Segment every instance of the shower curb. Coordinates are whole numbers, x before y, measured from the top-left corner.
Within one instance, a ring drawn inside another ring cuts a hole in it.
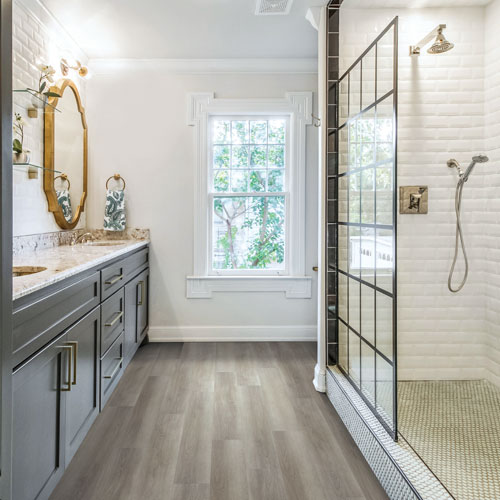
[[[391,500],[455,500],[419,457],[403,439],[395,443],[362,399],[339,370],[335,367],[329,367],[326,376],[326,394],[384,489]]]

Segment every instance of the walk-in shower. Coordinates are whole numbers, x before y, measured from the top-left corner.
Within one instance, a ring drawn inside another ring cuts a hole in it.
[[[324,318],[327,371],[327,394],[391,498],[401,500],[500,500],[500,310],[499,197],[500,174],[495,162],[500,162],[500,85],[497,79],[500,49],[500,0],[490,0],[487,6],[450,7],[446,0],[433,0],[432,7],[410,8],[390,7],[382,1],[378,10],[371,0],[330,0],[326,22],[325,114],[324,199],[325,244],[322,250],[325,290]],[[430,202],[427,211],[398,212],[398,194],[400,188],[427,188]],[[469,160],[449,160],[452,151],[470,151]]]
[[[471,163],[464,172],[457,160],[453,159],[448,160],[447,165],[450,168],[456,168],[459,177],[456,188],[455,197],[456,229],[454,255],[448,279],[448,288],[451,292],[456,293],[460,291],[464,286],[467,280],[469,272],[469,266],[461,220],[461,215],[462,195],[464,184],[468,181],[469,177],[477,163],[485,163],[490,159],[484,155],[473,156]],[[463,278],[459,285],[455,288],[452,283],[459,252],[459,243],[463,253],[465,268]]]

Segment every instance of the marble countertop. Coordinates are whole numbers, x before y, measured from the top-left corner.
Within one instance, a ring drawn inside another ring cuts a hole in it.
[[[129,252],[149,244],[149,239],[131,239],[112,246],[94,246],[82,244],[73,246],[67,245],[58,246],[41,250],[26,252],[14,256],[13,267],[45,267],[46,270],[33,274],[13,278],[13,301],[55,283]]]

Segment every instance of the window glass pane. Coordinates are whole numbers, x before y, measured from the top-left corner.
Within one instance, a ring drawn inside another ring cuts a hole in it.
[[[249,162],[249,146],[232,146],[232,155],[231,168],[248,168]]]
[[[345,272],[349,271],[348,270],[348,248],[347,241],[348,227],[343,225],[338,225],[338,267]]]
[[[375,178],[375,168],[368,168],[361,171],[361,223],[372,224],[375,222],[375,186],[374,182]]]
[[[338,314],[341,319],[343,319],[347,324],[348,320],[347,314],[348,300],[348,295],[347,278],[344,274],[340,273],[338,275]]]
[[[232,144],[245,144],[249,143],[249,121],[231,121],[232,128]]]
[[[359,332],[360,328],[360,283],[352,278],[349,278],[349,324],[355,331]]]
[[[388,358],[392,360],[393,356],[393,299],[390,297],[378,291],[376,293],[376,346],[378,350]]]
[[[253,144],[267,144],[267,121],[262,120],[260,121],[250,121],[250,142]]]
[[[219,170],[214,172],[214,176],[213,183],[214,191],[219,192],[225,192],[229,190],[229,170]]]
[[[282,119],[274,119],[269,121],[268,129],[269,127],[268,140],[269,144],[285,144],[285,137],[286,121]]]
[[[252,192],[259,192],[266,191],[266,186],[267,170],[251,170],[249,177],[249,190]]]
[[[263,168],[267,168],[267,146],[252,146],[250,150],[250,164],[252,167]]]
[[[375,345],[374,331],[375,323],[375,297],[373,289],[367,286],[362,284],[361,287],[361,330],[360,332],[363,338],[365,339],[373,345]]]
[[[339,364],[347,373],[348,369],[347,361],[348,333],[347,326],[341,322],[339,322]]]
[[[394,412],[393,405],[394,384],[393,379],[393,368],[383,357],[376,353],[376,407],[378,411],[383,418],[392,428],[393,422],[393,416]]]
[[[377,287],[385,290],[392,294],[393,291],[393,279],[394,257],[394,236],[392,230],[386,230],[378,229],[376,232],[376,271]]]
[[[374,46],[365,56],[363,59],[362,76],[362,108],[364,109],[371,104],[376,100],[375,95],[375,80],[376,56],[375,58],[376,50]]]
[[[359,387],[360,383],[361,368],[360,363],[360,338],[356,334],[349,330],[349,374],[354,383]]]
[[[394,88],[394,84],[393,80],[394,74],[394,28],[391,28],[377,44],[377,98],[381,97]]]
[[[285,164],[285,150],[284,146],[270,146],[268,154],[268,164],[270,168],[283,168]]]
[[[213,269],[270,269],[279,270],[284,269],[285,243],[285,196],[272,196],[270,197],[215,197],[213,205],[212,253]]]
[[[361,377],[362,383],[361,388],[363,393],[373,405],[375,402],[375,351],[368,345],[364,342],[361,342]]]
[[[229,168],[230,164],[230,146],[214,146],[213,153],[213,167],[216,169],[225,168]]]
[[[371,228],[361,228],[360,246],[361,278],[368,283],[375,284],[375,230]]]
[[[226,120],[214,120],[213,137],[213,144],[227,144],[231,143],[231,126],[230,121]]]
[[[393,165],[392,164],[385,164],[376,168],[375,176],[376,196],[376,223],[380,225],[393,225],[393,203],[394,199],[393,184]]]
[[[275,169],[269,170],[268,177],[268,191],[273,192],[283,192],[285,188],[284,183],[284,169]]]
[[[231,172],[231,192],[248,192],[248,170],[242,170],[238,171],[236,170]]]

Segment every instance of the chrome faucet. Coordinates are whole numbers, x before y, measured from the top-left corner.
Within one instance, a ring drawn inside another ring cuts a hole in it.
[[[83,243],[94,240],[94,236],[89,232],[87,232],[79,236],[74,235],[71,241],[71,245],[73,246],[80,243]]]

